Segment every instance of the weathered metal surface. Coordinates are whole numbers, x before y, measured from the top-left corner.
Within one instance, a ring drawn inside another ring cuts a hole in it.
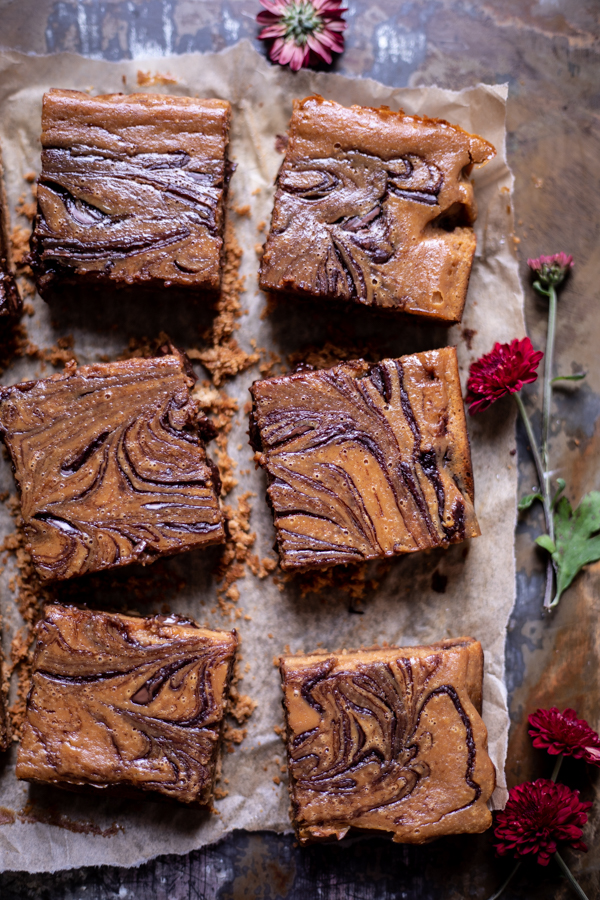
[[[509,82],[508,129],[509,160],[516,176],[515,205],[516,235],[524,282],[528,280],[526,257],[563,250],[574,254],[577,266],[560,299],[557,369],[569,373],[576,362],[590,373],[583,386],[557,391],[551,460],[557,476],[566,477],[572,501],[600,485],[600,368],[597,357],[600,340],[600,230],[596,204],[600,191],[600,68],[600,8],[595,0],[422,0],[418,3],[395,0],[349,0],[347,50],[334,67],[345,74],[370,75],[393,85],[437,84],[457,89],[478,81]],[[137,870],[79,870],[48,876],[0,875],[0,895],[7,900],[28,898],[105,900],[150,897],[160,900],[258,898],[371,900],[487,897],[501,881],[508,864],[495,859],[490,835],[450,839],[422,848],[395,847],[381,839],[299,850],[290,837],[237,833],[219,845],[183,857],[159,859]],[[526,731],[526,714],[539,705],[573,706],[597,728],[600,724],[599,661],[600,564],[592,565],[565,595],[557,614],[547,619],[541,613],[542,565],[533,543],[540,522],[531,514],[517,528],[518,598],[508,638],[507,664],[513,726],[507,767],[511,783],[548,773],[548,759],[532,749]],[[259,3],[249,0],[0,0],[0,45],[39,54],[67,49],[105,59],[218,49],[256,34],[254,19]],[[569,888],[554,869],[525,868],[507,898],[569,897]],[[572,862],[590,898],[600,896],[599,803],[586,833],[591,852]],[[528,292],[527,324],[535,346],[543,347],[546,321],[543,303]],[[592,800],[598,791],[593,773],[574,765],[565,767],[565,778]],[[519,459],[523,494],[535,482],[524,435],[519,435]]]

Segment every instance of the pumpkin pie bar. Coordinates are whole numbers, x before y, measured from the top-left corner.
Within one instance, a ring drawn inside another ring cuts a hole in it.
[[[316,95],[294,103],[285,158],[278,174],[271,226],[260,268],[260,287],[264,290],[360,304],[371,307],[413,314],[449,324],[461,320],[476,242],[473,226],[477,214],[470,176],[473,165],[484,163],[496,154],[489,142],[443,120],[408,115],[385,108],[345,107]]]
[[[238,640],[235,632],[207,630],[177,616],[142,618],[50,605],[38,627],[32,684],[27,703],[26,719],[18,754],[16,773],[20,779],[66,787],[150,791],[193,805],[204,805],[211,800],[224,717]]]
[[[21,501],[21,512],[34,564],[42,580],[57,580],[135,562],[148,563],[160,557],[225,541],[224,520],[219,504],[220,479],[218,469],[207,456],[204,442],[215,435],[214,427],[189,394],[196,378],[186,356],[173,350],[161,357],[66,368],[64,372],[45,380],[25,382],[0,390],[0,432],[11,457]]]
[[[227,101],[147,94],[114,94],[93,97],[77,91],[53,89],[44,95],[42,121],[42,166],[38,186],[38,206],[32,238],[30,259],[40,293],[47,298],[60,284],[127,286],[217,291],[220,286],[225,197],[230,170],[227,159],[231,108]]]
[[[301,843],[344,837],[351,828],[391,832],[395,842],[422,843],[443,835],[482,832],[493,822],[487,803],[495,786],[495,770],[487,752],[487,730],[481,718],[483,654],[479,641],[460,637],[426,646],[376,649],[283,656],[280,661],[287,735],[287,752],[293,823]]]
[[[303,369],[297,373],[255,382],[250,389],[254,404],[249,428],[256,461],[267,471],[268,499],[273,511],[282,570],[307,569],[378,559],[458,542],[480,534],[473,505],[474,489],[469,445],[455,349],[449,347],[371,364],[359,359],[324,370]]]

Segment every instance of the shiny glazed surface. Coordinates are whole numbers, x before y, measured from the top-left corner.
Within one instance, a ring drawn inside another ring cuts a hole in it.
[[[395,309],[454,323],[461,319],[476,241],[472,226],[477,214],[469,174],[474,163],[484,163],[496,154],[490,143],[440,120],[408,116],[385,109],[346,108],[317,96],[295,101],[285,159],[279,173],[270,233],[261,265],[260,287],[268,291],[287,291]]]
[[[42,170],[38,186],[38,213],[33,234],[31,260],[42,295],[58,280],[81,278],[125,284],[142,283],[152,287],[169,286],[219,288],[230,113],[230,104],[226,101],[164,96],[156,94],[108,95],[93,97],[76,91],[52,90],[44,96],[42,123]]]
[[[473,505],[473,484],[470,454],[455,348],[446,348],[373,364],[358,360],[326,370],[306,371],[253,383],[251,390],[254,401],[251,432],[259,463],[266,469],[269,479],[268,495],[274,514],[282,569],[311,568],[379,558],[457,542],[480,534]]]
[[[51,605],[39,626],[33,682],[28,701],[27,718],[18,754],[17,776],[23,779],[67,785],[124,786],[157,792],[188,803],[207,803],[211,796],[222,724],[237,643],[236,632],[208,631],[175,616],[144,619]]]
[[[491,815],[486,805],[495,785],[495,770],[487,754],[487,731],[480,717],[484,656],[478,640],[460,638],[425,647],[391,648],[283,657],[280,661],[286,715],[290,785],[295,827],[302,842],[326,838],[342,838],[351,827],[391,831],[398,842],[420,843],[445,834],[483,831],[491,825]]]
[[[21,510],[35,566],[43,579],[59,579],[133,562],[150,562],[160,556],[224,541],[223,517],[218,500],[219,483],[217,470],[206,455],[201,430],[209,426],[189,392],[194,380],[187,373],[183,357],[174,354],[148,360],[140,359],[72,368],[45,381],[23,383],[0,391],[0,428],[13,463],[21,497]]]

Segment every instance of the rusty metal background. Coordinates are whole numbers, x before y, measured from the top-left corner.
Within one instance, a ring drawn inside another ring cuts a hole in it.
[[[478,81],[509,82],[508,152],[516,179],[515,200],[516,239],[524,283],[529,283],[526,257],[563,250],[575,256],[576,268],[560,298],[557,367],[568,374],[576,363],[589,372],[584,385],[557,390],[551,459],[557,476],[565,477],[572,502],[600,484],[600,213],[600,0],[348,0],[347,50],[333,68],[348,75],[369,75],[396,86],[430,84],[459,89]],[[238,833],[216,846],[181,857],[164,857],[135,870],[85,869],[40,876],[12,873],[0,875],[1,900],[182,900],[196,897],[205,900],[316,900],[453,900],[488,897],[504,878],[510,865],[495,858],[491,836],[450,838],[426,847],[402,847],[377,838],[299,850],[290,836]],[[531,749],[525,726],[527,713],[539,705],[573,706],[597,728],[600,724],[599,660],[600,564],[591,565],[566,594],[557,613],[550,619],[541,615],[542,567],[533,543],[539,523],[530,515],[517,529],[518,599],[509,629],[507,663],[512,723],[508,768],[510,783],[549,774],[548,758]],[[256,0],[0,0],[0,46],[34,54],[69,50],[108,60],[225,48],[244,37],[256,40]],[[524,866],[506,900],[571,897],[569,886],[551,864],[548,869]],[[600,806],[597,802],[586,832],[589,854],[568,857],[590,899],[600,897]],[[543,348],[546,322],[543,302],[527,291],[528,330],[535,345]],[[581,764],[564,765],[564,778],[596,801],[599,783]],[[536,482],[523,433],[518,435],[518,456],[523,494]],[[528,393],[532,406],[538,399],[533,388]]]

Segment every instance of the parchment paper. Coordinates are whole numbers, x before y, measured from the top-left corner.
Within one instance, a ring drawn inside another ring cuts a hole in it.
[[[303,597],[293,581],[280,590],[271,578],[259,581],[250,575],[238,583],[243,617],[234,622],[242,635],[245,676],[239,687],[259,701],[242,744],[225,757],[223,767],[229,795],[216,803],[220,815],[149,801],[90,799],[54,789],[30,788],[14,779],[14,747],[0,772],[0,806],[19,812],[29,800],[35,809],[59,811],[68,828],[20,819],[0,827],[0,868],[33,872],[95,864],[132,866],[158,854],[183,853],[220,838],[235,828],[289,831],[287,784],[274,757],[284,761],[283,745],[273,729],[282,723],[279,678],[272,659],[289,644],[293,650],[366,646],[383,640],[400,646],[433,641],[448,636],[472,635],[481,640],[485,649],[484,717],[499,781],[493,802],[502,806],[506,796],[504,769],[508,724],[504,671],[505,631],[515,596],[514,532],[517,471],[513,456],[515,422],[511,404],[499,405],[495,412],[469,419],[476,484],[476,508],[483,536],[467,544],[396,560],[357,616],[346,596]],[[266,302],[256,283],[258,223],[270,221],[273,181],[282,158],[275,148],[275,135],[286,132],[293,98],[316,92],[345,104],[386,105],[409,112],[442,117],[490,140],[499,151],[495,161],[473,174],[479,211],[477,226],[478,244],[463,324],[450,330],[411,324],[373,324],[367,337],[380,337],[387,353],[412,352],[449,343],[458,344],[463,384],[470,361],[499,341],[524,334],[523,301],[512,242],[511,177],[505,154],[506,86],[477,86],[457,93],[438,88],[392,89],[374,81],[313,72],[294,74],[267,63],[247,41],[222,53],[109,63],[66,54],[37,58],[8,53],[0,57],[0,129],[13,223],[25,172],[39,170],[39,137],[42,93],[51,87],[90,89],[95,93],[136,90],[137,69],[172,73],[180,83],[148,90],[230,99],[234,106],[231,154],[239,165],[231,185],[237,205],[250,204],[252,217],[233,217],[244,254],[241,268],[247,279],[239,342],[250,351],[250,338],[282,355],[325,339],[327,314],[313,322],[298,304],[290,303],[270,317],[260,317]],[[52,322],[54,313],[37,297],[34,316],[26,321],[30,337],[41,347],[51,346],[61,334],[72,333],[80,363],[120,354],[132,333],[149,333],[156,325],[156,316],[140,321],[127,315],[105,328],[89,326],[84,296],[79,316]],[[166,570],[172,577],[159,598],[176,611],[218,628],[228,623],[215,605],[215,585],[206,556],[196,552],[169,560]],[[259,375],[255,367],[228,384],[227,390],[241,406],[229,445],[240,466],[238,491],[254,490],[252,522],[259,556],[270,552],[274,537],[271,516],[264,499],[265,477],[253,467],[243,411],[249,383]],[[141,604],[130,596],[121,575],[103,580],[91,600],[108,608],[138,608],[144,613],[161,611],[157,598]],[[193,313],[177,314],[166,306],[162,328],[187,349],[195,344]],[[2,577],[3,644],[6,652],[20,621],[7,580],[14,570],[10,564]],[[40,363],[19,359],[1,378],[6,384],[41,375]],[[0,459],[0,488],[15,491],[8,463]],[[14,529],[3,503],[0,507],[2,536]],[[431,588],[433,571],[443,578],[447,578],[445,593]],[[76,828],[104,830],[115,824],[112,834],[77,833]]]

